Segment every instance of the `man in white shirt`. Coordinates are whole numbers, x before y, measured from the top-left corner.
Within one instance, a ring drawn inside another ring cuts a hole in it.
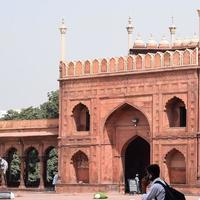
[[[8,162],[4,159],[0,157],[0,174],[1,184],[4,185],[6,184],[6,172],[8,168]]]
[[[158,165],[156,164],[152,164],[147,167],[147,174],[142,180],[142,185],[143,193],[145,193],[145,194],[142,195],[142,200],[164,200],[165,196],[165,190],[163,186],[155,181],[159,181],[165,184],[165,182],[161,179],[159,178],[160,174],[160,169]],[[150,186],[149,190],[146,192],[147,188],[147,186]]]

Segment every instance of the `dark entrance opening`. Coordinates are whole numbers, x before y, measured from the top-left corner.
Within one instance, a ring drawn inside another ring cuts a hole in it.
[[[137,137],[129,144],[125,152],[125,192],[128,193],[129,191],[128,179],[134,179],[136,174],[139,174],[139,179],[141,180],[145,174],[145,170],[146,168],[150,163],[150,144],[140,137]]]

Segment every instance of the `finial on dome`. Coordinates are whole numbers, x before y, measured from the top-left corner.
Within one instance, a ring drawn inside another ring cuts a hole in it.
[[[132,47],[137,48],[145,48],[146,47],[145,43],[142,39],[140,34],[138,32],[137,36],[136,41],[135,39],[134,46]]]
[[[168,40],[166,38],[164,34],[159,44],[159,48],[169,48],[170,44]]]
[[[154,40],[153,35],[151,32],[150,37],[150,38],[148,42],[147,43],[147,48],[157,48],[158,45],[156,41]]]

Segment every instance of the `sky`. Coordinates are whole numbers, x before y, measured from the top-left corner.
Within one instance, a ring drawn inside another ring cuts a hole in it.
[[[134,27],[133,42],[139,33],[144,41],[148,41],[151,33],[158,42],[164,34],[169,40],[169,30],[168,28],[171,23],[171,17],[174,16],[174,22],[177,27],[177,37],[185,38],[192,37],[196,31],[198,35],[198,16],[196,11],[200,6],[200,0],[168,0],[164,1],[158,0],[103,0],[99,1],[95,0],[0,0],[0,83],[0,89],[1,93],[0,102],[0,110],[19,109],[31,106],[36,107],[47,101],[47,93],[55,90],[59,88],[58,80],[59,76],[60,46],[60,34],[58,29],[63,17],[67,26],[66,41],[66,60],[71,61],[84,60],[98,58],[123,56],[127,55],[127,33],[126,28],[128,21],[128,16],[132,17]]]

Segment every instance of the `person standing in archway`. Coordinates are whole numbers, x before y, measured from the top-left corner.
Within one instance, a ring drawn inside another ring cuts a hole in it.
[[[0,182],[1,180],[1,185],[4,186],[6,185],[6,172],[8,168],[8,164],[6,160],[1,157],[0,158],[0,170],[1,178]]]

